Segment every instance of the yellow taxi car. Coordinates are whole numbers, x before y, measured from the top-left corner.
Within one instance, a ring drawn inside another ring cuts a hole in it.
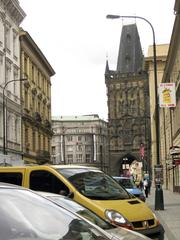
[[[164,239],[164,230],[155,215],[147,205],[142,201],[129,193],[114,180],[113,178],[97,168],[84,166],[72,165],[37,165],[35,166],[7,167],[0,167],[0,181],[13,183],[35,190],[48,192],[59,193],[71,197],[72,199],[88,208],[104,219],[116,225],[124,227],[141,233],[153,239],[157,239],[161,240]]]

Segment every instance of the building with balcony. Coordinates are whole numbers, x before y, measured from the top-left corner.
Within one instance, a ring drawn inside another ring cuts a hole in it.
[[[20,58],[19,35],[19,27],[21,23],[25,17],[25,13],[19,4],[19,1],[15,0],[0,0],[0,153],[0,162],[3,161],[3,155],[9,155],[5,158],[9,164],[14,165],[19,165],[22,161],[21,136],[21,110],[20,87],[20,81],[11,81],[20,79]],[[5,101],[5,105],[3,105],[3,98]]]
[[[55,73],[52,67],[49,63],[46,58],[37,45],[31,37],[28,32],[21,29],[20,37],[21,57],[21,73],[22,75],[26,74],[28,76],[28,80],[24,82],[21,82],[22,108],[22,150],[24,155],[23,159],[25,163],[33,163],[42,164],[50,161],[51,139],[53,134],[51,126],[51,78]]]
[[[94,115],[74,116],[61,116],[52,118],[52,126],[54,134],[52,140],[52,155],[51,157],[53,164],[74,164],[95,166],[107,172],[108,172],[109,168],[109,159],[107,127],[107,122],[100,119],[98,115]]]

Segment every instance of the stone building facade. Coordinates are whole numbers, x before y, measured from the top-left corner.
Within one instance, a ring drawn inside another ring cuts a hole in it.
[[[155,101],[155,91],[154,70],[154,65],[153,58],[154,60],[153,50],[153,46],[149,46],[147,56],[145,59],[145,63],[144,67],[145,71],[147,71],[149,78],[149,82],[150,102],[150,109],[151,129],[151,140],[152,138],[151,145],[151,163],[153,179],[154,179],[154,168],[157,164],[158,161],[157,156],[157,146],[156,131],[156,127],[155,106],[156,106]],[[156,45],[156,58],[157,78],[157,82],[158,86],[162,81],[164,73],[165,65],[166,65],[167,57],[169,46],[169,44],[159,44],[161,45]],[[161,124],[160,129],[162,130],[163,124],[162,117],[160,113],[159,114],[159,118],[161,122]],[[164,137],[162,132],[161,130],[161,135],[159,132],[160,138]],[[159,144],[161,151],[162,151],[163,144]],[[162,157],[160,157],[160,166],[162,163]],[[169,132],[165,133],[168,134],[168,133]]]
[[[52,126],[54,134],[52,140],[52,155],[51,159],[53,164],[79,164],[99,167],[101,169],[108,172],[109,166],[109,157],[107,127],[107,122],[100,119],[98,115],[94,115],[74,116],[67,116],[53,117],[52,122]]]
[[[20,37],[21,57],[21,75],[27,75],[28,80],[24,82],[21,82],[22,112],[22,150],[24,155],[23,157],[24,163],[34,163],[41,164],[46,162],[50,162],[51,140],[53,134],[51,126],[51,78],[55,73],[52,67],[49,63],[44,55],[29,34],[29,33],[21,29]]]
[[[20,87],[20,81],[19,81],[22,76],[20,76],[20,58],[19,35],[19,26],[25,17],[25,14],[23,10],[19,5],[19,1],[15,0],[0,0],[0,149],[1,153],[0,158],[0,162],[4,161],[12,165],[20,164],[22,161],[21,136],[21,110]]]
[[[106,64],[105,77],[105,81],[107,89],[108,105],[108,125],[110,148],[110,168],[111,174],[133,174],[135,178],[139,177],[140,178],[143,173],[150,173],[150,149],[151,145],[150,128],[149,94],[148,76],[146,72],[143,71],[143,65],[144,61],[138,32],[136,24],[129,25],[124,25],[122,30],[116,71],[110,70],[108,60]],[[132,166],[136,166],[139,173],[138,177],[135,171],[130,171]]]
[[[161,156],[164,172],[164,181],[166,188],[171,190],[171,191],[180,193],[180,1],[176,0],[174,7],[175,19],[171,39],[166,63],[162,80],[163,83],[175,83],[176,107],[170,108],[161,108],[160,112],[161,140]],[[171,151],[173,147],[175,150],[172,156]]]

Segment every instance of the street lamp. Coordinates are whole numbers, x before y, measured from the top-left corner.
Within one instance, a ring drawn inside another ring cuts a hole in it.
[[[5,90],[8,84],[12,82],[19,81],[23,81],[27,80],[27,78],[24,78],[20,79],[14,79],[6,82],[4,86],[3,87],[3,154],[6,155],[7,155],[6,148],[6,131],[5,116]]]
[[[152,25],[146,18],[138,16],[132,16],[114,15],[107,15],[106,17],[107,19],[111,19],[126,18],[139,19],[143,20],[149,24],[151,28],[153,36],[153,54],[154,74],[155,92],[155,113],[156,139],[156,143],[157,161],[157,167],[160,166],[160,153],[159,136],[160,132],[159,117],[159,108],[158,97],[157,86],[158,88],[157,79],[157,67],[156,52],[155,33],[154,29]],[[163,192],[160,181],[157,185],[156,183],[155,200],[155,210],[164,210]]]

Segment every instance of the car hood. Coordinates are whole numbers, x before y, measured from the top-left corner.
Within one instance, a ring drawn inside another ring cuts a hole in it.
[[[122,227],[118,227],[116,228],[111,229],[109,230],[105,230],[113,236],[115,236],[119,238],[117,239],[124,240],[141,240],[145,239],[148,240],[149,238],[143,235],[133,231],[126,229],[120,228]]]
[[[127,218],[130,222],[139,221],[143,221],[149,219],[154,219],[154,216],[152,212],[148,206],[137,198],[132,198],[134,199],[118,200],[93,200],[94,206],[95,204],[98,209],[100,207],[103,212],[103,213],[108,209],[112,209],[120,213]]]

